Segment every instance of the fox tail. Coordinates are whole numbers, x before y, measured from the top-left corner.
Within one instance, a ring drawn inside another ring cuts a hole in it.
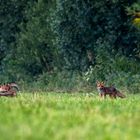
[[[117,96],[121,98],[126,98],[126,96],[120,92],[118,90],[117,92]]]
[[[17,84],[13,83],[11,83],[10,86],[14,88],[18,91],[19,91],[19,88]]]

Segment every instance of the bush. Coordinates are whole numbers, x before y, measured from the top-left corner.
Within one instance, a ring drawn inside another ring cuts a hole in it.
[[[115,55],[114,58],[109,56],[111,55],[109,53],[104,47],[105,46],[100,46],[98,49],[98,54],[96,58],[96,65],[93,67],[91,67],[83,74],[84,80],[91,84],[95,84],[97,80],[99,81],[103,81],[108,85],[112,85],[122,89],[129,92],[130,93],[136,93],[140,92],[140,89],[138,84],[140,83],[140,74],[138,73],[138,69],[140,69],[140,65],[137,61],[133,60],[135,59],[127,58],[119,54]]]
[[[74,71],[61,71],[57,72],[58,71],[51,73],[44,73],[39,76],[36,81],[34,81],[32,85],[33,85],[35,91],[39,90],[43,91],[47,91],[64,92],[75,92],[79,91],[79,92],[87,90],[86,88],[89,88],[86,85],[85,81],[83,80],[81,75],[78,72]]]

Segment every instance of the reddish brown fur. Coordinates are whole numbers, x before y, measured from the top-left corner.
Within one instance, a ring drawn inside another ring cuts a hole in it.
[[[97,88],[99,92],[99,96],[102,97],[106,98],[106,95],[109,95],[110,98],[115,98],[120,97],[121,98],[125,98],[125,95],[124,95],[117,90],[116,88],[111,86],[112,87],[105,87],[104,83],[102,82],[97,82]]]
[[[17,90],[13,89],[14,87],[18,89],[18,88],[17,84],[13,83],[9,84],[3,85],[0,86],[0,96],[11,96],[12,97],[17,95]]]

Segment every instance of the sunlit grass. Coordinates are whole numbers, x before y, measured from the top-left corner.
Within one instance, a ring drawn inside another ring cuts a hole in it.
[[[14,140],[36,139],[37,140],[74,140],[136,140],[140,138],[140,95],[131,95],[124,99],[110,100],[112,99],[100,100],[97,95],[91,94],[65,94],[43,93],[31,94],[25,93],[27,94],[22,94],[15,98],[6,98],[4,97],[0,98],[0,107],[1,105],[0,114],[0,135],[1,139]]]

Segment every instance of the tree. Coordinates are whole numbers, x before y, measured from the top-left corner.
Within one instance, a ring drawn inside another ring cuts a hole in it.
[[[91,66],[95,67],[99,65],[104,69],[108,62],[105,63],[103,59],[101,64],[98,60],[103,51],[103,53],[108,55],[107,59],[115,59],[117,55],[134,59],[139,60],[139,41],[140,43],[139,33],[138,29],[134,26],[133,27],[131,16],[127,12],[126,7],[130,7],[133,3],[138,1],[121,0],[123,1],[113,0],[102,0],[98,1],[88,0],[50,0],[39,0],[30,3],[25,9],[23,1],[18,3],[24,7],[21,20],[18,20],[18,23],[16,25],[17,33],[15,30],[14,39],[10,44],[10,50],[8,54],[4,58],[3,62],[6,66],[5,65],[6,74],[9,73],[11,78],[13,74],[14,75],[18,75],[17,72],[22,78],[28,75],[34,78],[38,77],[40,74],[54,71],[55,69],[60,70],[66,70],[77,71],[81,73],[87,70]]]
[[[15,58],[9,62],[11,63],[15,63],[13,64],[22,69],[19,70],[21,74],[23,71],[28,75],[35,77],[44,72],[50,72],[55,68],[54,64],[57,63],[57,48],[53,46],[53,33],[51,30],[50,24],[51,16],[50,18],[52,2],[50,1],[44,0],[40,0],[37,2],[33,4],[31,8],[26,10],[26,22],[23,22],[20,26],[20,32],[17,36],[16,41],[16,48],[12,49],[16,52],[12,57]]]
[[[130,6],[134,3],[127,0],[120,1],[116,0],[110,0],[112,1],[106,0],[95,1],[89,0],[88,1],[82,0],[56,0],[56,27],[57,36],[58,40],[56,44],[61,50],[64,62],[64,67],[68,69],[83,71],[91,65],[95,65],[96,61],[96,51],[100,46],[100,42],[109,44],[107,48],[105,44],[103,49],[107,49],[112,55],[112,58],[115,54],[120,53],[126,57],[130,57],[136,58],[137,54],[137,48],[139,39],[138,35],[139,33],[136,28],[132,26],[131,20],[127,14],[125,7]],[[89,57],[89,53],[90,55],[92,57]]]
[[[3,60],[8,56],[6,55],[10,55],[11,49],[12,49],[11,46],[16,40],[16,35],[20,30],[19,26],[18,25],[25,20],[24,13],[25,9],[28,5],[29,4],[28,0],[20,0],[22,1],[14,0],[1,0],[0,9],[0,25],[1,29],[0,34],[0,65],[1,71],[4,70],[2,71],[6,70],[4,68],[5,63],[4,65],[3,62],[4,64]],[[32,2],[34,1],[30,1],[30,3]]]

